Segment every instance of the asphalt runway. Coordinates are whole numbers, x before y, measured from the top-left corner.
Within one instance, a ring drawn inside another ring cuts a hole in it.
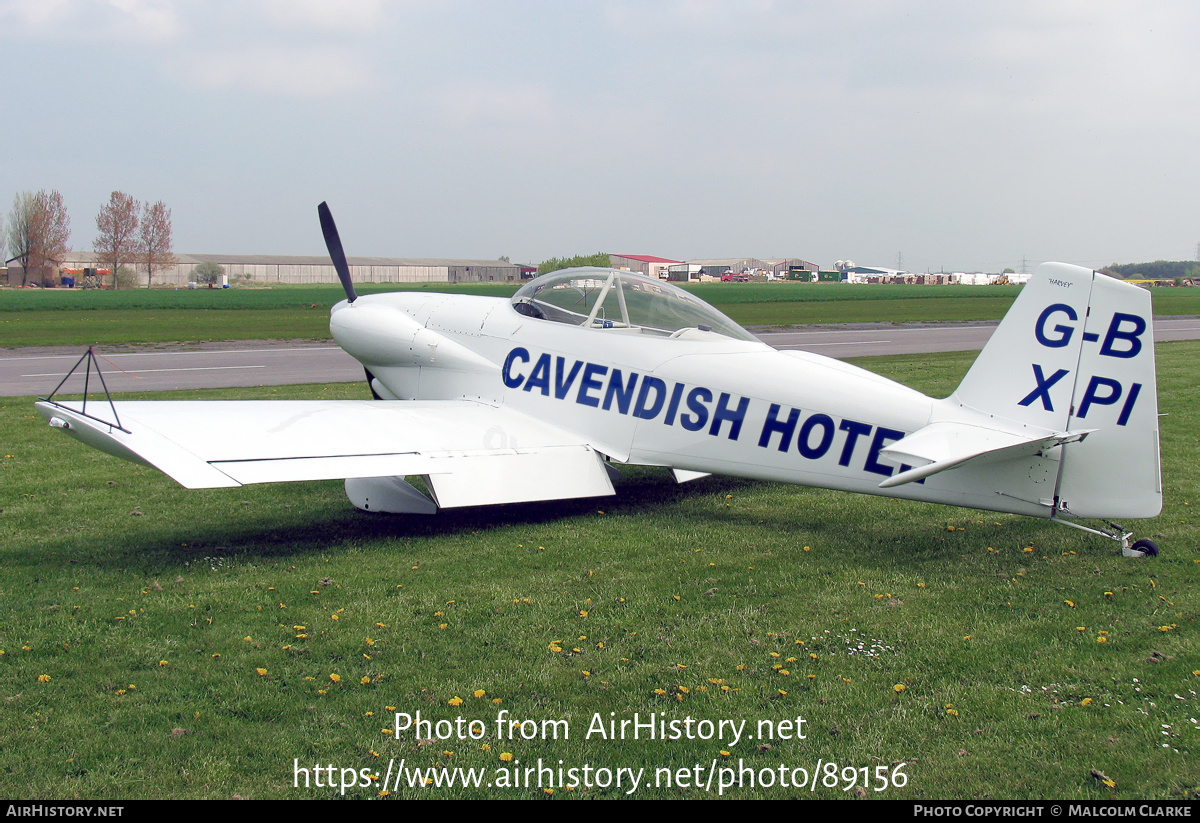
[[[244,341],[227,343],[161,345],[133,351],[96,351],[106,383],[110,392],[151,391],[313,383],[351,382],[364,380],[362,367],[334,344],[290,341]],[[924,324],[839,327],[814,327],[785,331],[761,330],[758,337],[778,349],[804,350],[836,358],[889,354],[911,354],[982,349],[997,325],[988,323],[948,325]],[[0,350],[0,396],[46,396],[81,357],[82,347]],[[1155,341],[1200,339],[1200,318],[1156,318],[1154,326]],[[77,392],[83,388],[81,380],[66,387]]]

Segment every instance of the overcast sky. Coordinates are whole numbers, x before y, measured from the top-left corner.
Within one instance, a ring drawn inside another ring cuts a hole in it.
[[[0,134],[0,207],[21,190],[59,189],[71,210],[73,248],[91,249],[97,212],[114,189],[173,208],[177,252],[323,254],[315,205],[329,200],[349,255],[492,258],[507,254],[515,263],[603,251],[675,258],[796,256],[830,267],[837,259],[917,270],[996,270],[1054,259],[1089,265],[1196,257],[1200,232],[1200,5],[1193,0],[1031,0],[1027,2],[817,2],[414,0],[0,0],[0,94],[5,122]]]

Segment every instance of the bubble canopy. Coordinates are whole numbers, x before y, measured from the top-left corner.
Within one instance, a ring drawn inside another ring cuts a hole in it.
[[[523,286],[512,298],[512,306],[520,314],[538,319],[595,329],[613,330],[687,339],[712,339],[727,338],[758,342],[752,335],[708,304],[685,291],[670,284],[628,271],[588,267],[562,270],[542,275]]]

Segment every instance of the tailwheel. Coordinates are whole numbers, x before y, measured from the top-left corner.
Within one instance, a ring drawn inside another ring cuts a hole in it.
[[[1151,557],[1156,556],[1160,553],[1158,547],[1154,541],[1147,539],[1141,539],[1128,546],[1123,546],[1122,553],[1124,557]]]

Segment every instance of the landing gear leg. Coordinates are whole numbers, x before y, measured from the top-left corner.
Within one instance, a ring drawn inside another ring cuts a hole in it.
[[[1115,523],[1106,522],[1107,528],[1099,529],[1092,528],[1060,518],[1052,517],[1051,522],[1074,528],[1114,540],[1119,543],[1122,556],[1136,558],[1157,556],[1159,552],[1157,545],[1149,539],[1141,539],[1131,544],[1130,539],[1134,533]]]

